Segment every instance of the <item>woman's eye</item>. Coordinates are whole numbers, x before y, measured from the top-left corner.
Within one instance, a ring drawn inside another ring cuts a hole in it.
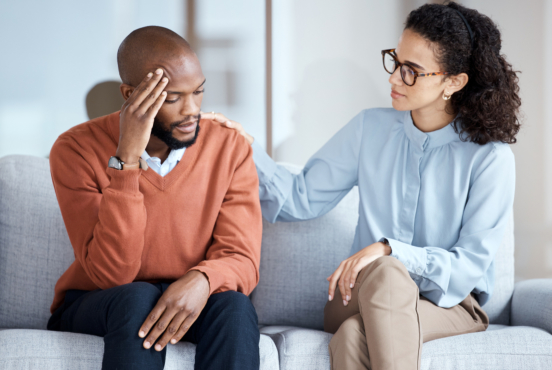
[[[165,103],[171,104],[176,102],[180,99],[175,99],[177,100],[165,100]]]
[[[195,95],[198,95],[204,92],[206,90],[202,89],[204,90],[199,90],[194,92]]]

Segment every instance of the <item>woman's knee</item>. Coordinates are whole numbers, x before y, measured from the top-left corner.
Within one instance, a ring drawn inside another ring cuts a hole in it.
[[[407,269],[398,259],[390,256],[383,256],[375,260],[367,266],[360,272],[358,281],[361,285],[365,281],[376,277],[378,280],[385,279],[392,279],[394,280],[404,278],[411,279]]]

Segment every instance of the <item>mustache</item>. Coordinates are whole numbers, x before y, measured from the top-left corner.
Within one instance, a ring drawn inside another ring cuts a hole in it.
[[[199,121],[201,119],[201,115],[199,114],[195,116],[189,116],[184,119],[180,121],[174,122],[170,124],[170,128],[171,130],[184,123],[190,123],[195,121]]]

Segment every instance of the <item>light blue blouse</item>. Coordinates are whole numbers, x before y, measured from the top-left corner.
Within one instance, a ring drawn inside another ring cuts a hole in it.
[[[515,188],[515,168],[514,157],[509,145],[495,142],[484,145],[461,141],[451,124],[437,131],[424,133],[413,124],[410,112],[403,112],[392,109],[369,109],[361,112],[327,142],[308,162],[300,174],[295,175],[273,161],[257,143],[253,143],[254,156],[260,183],[260,196],[263,216],[270,222],[307,220],[323,215],[332,209],[357,184],[360,194],[359,217],[351,254],[386,237],[392,249],[391,255],[403,263],[418,286],[421,294],[439,306],[448,308],[457,305],[472,291],[476,294],[481,305],[485,304],[493,293],[494,279],[494,257],[502,241],[513,204]]]

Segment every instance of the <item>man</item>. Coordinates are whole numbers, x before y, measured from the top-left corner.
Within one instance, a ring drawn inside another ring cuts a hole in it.
[[[255,310],[247,296],[258,282],[262,225],[258,191],[258,180],[250,146],[242,136],[205,120],[200,121],[200,110],[205,80],[197,57],[186,41],[172,31],[159,27],[145,27],[132,32],[121,44],[117,57],[122,84],[120,90],[126,101],[120,112],[98,118],[74,127],[60,136],[52,148],[50,159],[53,183],[76,259],[56,284],[48,329],[103,336],[105,342],[103,369],[163,369],[167,344],[183,340],[197,344],[195,369],[259,369],[259,335]]]

